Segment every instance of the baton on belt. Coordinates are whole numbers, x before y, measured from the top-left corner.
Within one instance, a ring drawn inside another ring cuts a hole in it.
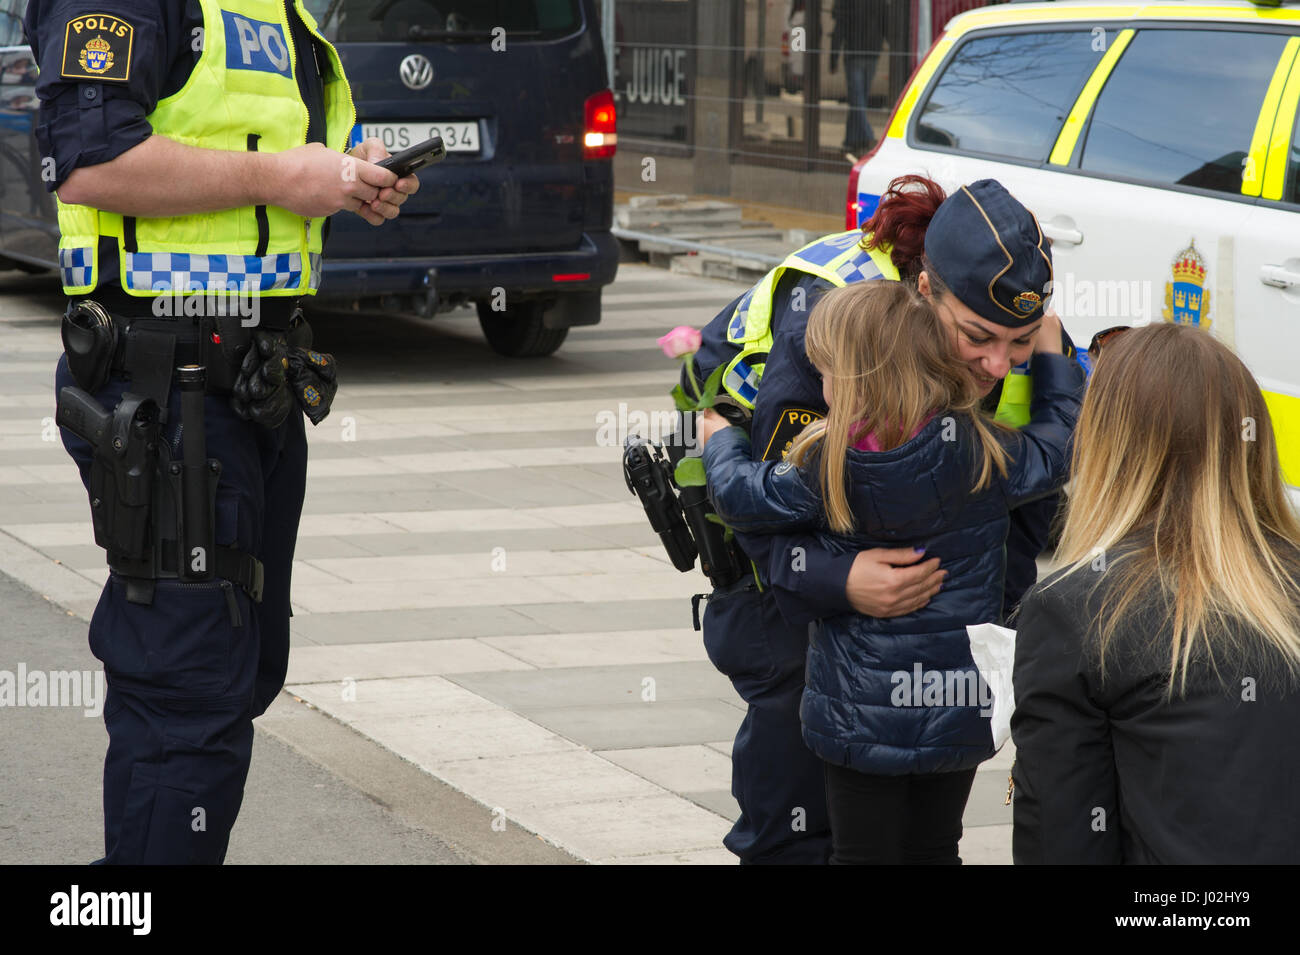
[[[201,365],[185,365],[177,367],[177,376],[181,397],[181,425],[184,442],[181,488],[183,509],[181,578],[206,579],[212,575],[212,555],[207,552],[211,544],[211,522],[208,466],[204,422],[205,367]]]

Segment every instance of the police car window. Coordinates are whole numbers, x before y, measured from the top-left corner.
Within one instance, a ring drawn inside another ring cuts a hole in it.
[[[442,42],[489,43],[513,38],[552,39],[572,34],[583,24],[577,0],[408,0],[307,0],[306,6],[319,23],[323,35],[332,42],[405,42],[427,40]]]
[[[1287,37],[1277,34],[1178,29],[1138,31],[1100,93],[1086,134],[1080,163],[1082,170],[1171,185],[1182,185],[1240,194],[1244,164],[1264,96]]]
[[[1045,161],[1069,111],[1091,72],[1104,54],[1089,31],[1056,31],[1039,33],[1022,33],[976,38],[964,43],[956,52],[927,101],[915,129],[918,142],[1036,162]]]

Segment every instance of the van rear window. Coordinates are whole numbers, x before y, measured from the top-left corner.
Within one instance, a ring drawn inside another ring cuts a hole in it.
[[[489,43],[502,35],[507,43],[513,38],[529,40],[554,39],[572,34],[582,26],[582,18],[578,0],[306,0],[306,6],[318,22],[322,34],[333,43],[414,42],[424,41],[441,42]]]

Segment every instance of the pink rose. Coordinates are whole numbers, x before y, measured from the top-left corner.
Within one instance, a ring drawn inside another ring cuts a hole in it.
[[[667,358],[678,358],[694,354],[701,348],[702,338],[700,331],[688,326],[678,326],[657,340]]]

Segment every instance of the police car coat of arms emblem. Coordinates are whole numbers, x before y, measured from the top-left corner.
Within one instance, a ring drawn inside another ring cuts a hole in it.
[[[1189,247],[1178,253],[1172,266],[1173,282],[1166,282],[1166,289],[1163,316],[1166,322],[1208,328],[1212,324],[1209,317],[1211,293],[1204,287],[1207,271],[1205,258],[1196,250],[1193,239]]]

